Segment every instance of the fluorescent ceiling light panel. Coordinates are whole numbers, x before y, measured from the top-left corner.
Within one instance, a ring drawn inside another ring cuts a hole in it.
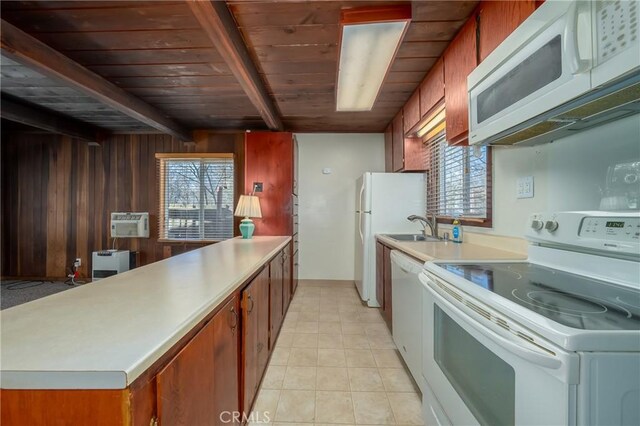
[[[409,19],[399,20],[385,20],[376,15],[377,21],[371,22],[353,22],[342,24],[342,28],[337,88],[337,111],[370,111],[373,107],[379,92],[409,23]]]

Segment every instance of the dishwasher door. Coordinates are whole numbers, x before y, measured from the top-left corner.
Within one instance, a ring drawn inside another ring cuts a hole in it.
[[[392,332],[394,341],[399,351],[419,388],[423,391],[424,379],[422,373],[422,295],[421,291],[422,285],[419,280],[419,275],[423,268],[423,263],[416,260],[396,250],[391,250],[392,275]]]

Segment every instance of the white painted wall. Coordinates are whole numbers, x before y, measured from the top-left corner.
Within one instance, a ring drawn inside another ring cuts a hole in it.
[[[354,280],[355,215],[356,179],[367,171],[377,172],[384,171],[384,134],[297,134],[299,149],[299,279]],[[323,168],[331,168],[332,173],[327,175],[322,173]]]
[[[493,168],[494,201],[493,208],[494,229],[486,231],[479,228],[468,228],[473,232],[487,232],[500,235],[523,237],[527,218],[531,213],[549,211],[598,210],[601,196],[600,188],[604,187],[607,168],[612,164],[640,159],[640,115],[635,115],[547,144],[530,147],[494,147]],[[524,176],[534,176],[534,199],[516,199],[516,179]]]

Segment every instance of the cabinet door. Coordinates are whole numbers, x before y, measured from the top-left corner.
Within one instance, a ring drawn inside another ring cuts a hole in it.
[[[254,280],[250,285],[246,287],[242,294],[242,328],[243,342],[242,346],[243,378],[243,412],[248,413],[251,408],[257,389],[259,380],[258,373],[258,317],[257,313],[258,287]]]
[[[238,362],[238,358],[240,325],[238,299],[237,295],[230,301],[213,317],[212,322],[214,340],[213,345],[214,388],[212,401],[216,423],[229,421],[229,424],[236,424],[231,422],[232,418],[228,413],[240,411],[240,378]]]
[[[403,108],[403,123],[405,132],[409,132],[410,129],[417,125],[420,119],[420,91],[418,88],[413,94],[406,103]]]
[[[387,246],[383,244],[383,281],[384,303],[383,316],[390,330],[392,330],[392,292],[391,269],[391,257],[390,259],[391,249]]]
[[[270,344],[269,348],[272,349],[278,334],[282,321],[283,274],[282,251],[270,262],[270,338],[269,340]]]
[[[257,359],[258,383],[264,372],[269,358],[269,296],[269,268],[265,267],[259,276],[255,280],[257,300],[256,301],[257,321]]]
[[[162,426],[181,425],[211,424],[216,414],[212,399],[215,391],[213,362],[214,358],[214,325],[211,320],[196,335],[156,376],[156,398],[159,421]]]
[[[392,138],[392,147],[393,169],[394,172],[402,171],[404,168],[404,134],[403,119],[402,110],[396,116],[393,121],[392,126],[393,133]]]
[[[437,104],[441,102],[445,95],[444,78],[444,70],[443,61],[441,57],[434,65],[423,81],[420,87],[420,115],[423,119]]]
[[[468,106],[467,77],[477,65],[476,38],[476,18],[472,15],[465,24],[455,38],[444,52],[444,70],[446,114],[446,136],[449,144],[455,144],[468,145]]]
[[[296,250],[293,256],[292,277],[292,298],[294,296],[298,285],[298,269],[299,265],[298,254],[298,250]]]
[[[385,172],[393,172],[394,163],[393,162],[393,128],[392,124],[389,124],[385,131],[384,135],[385,139]]]
[[[292,254],[292,245],[290,242],[283,251],[283,304],[282,311],[283,319],[286,314],[291,300],[292,276],[292,265],[293,261]]]
[[[480,11],[479,47],[480,59],[482,61],[516,29],[535,9],[535,1],[531,0],[523,0],[519,1],[483,1]]]

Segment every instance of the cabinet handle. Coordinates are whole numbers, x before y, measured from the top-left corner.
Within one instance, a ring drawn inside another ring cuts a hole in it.
[[[155,416],[154,416],[150,419],[149,426],[158,426],[158,418]]]
[[[248,309],[248,313],[251,313],[253,311],[254,305],[254,301],[251,295],[248,295],[248,299],[251,303],[250,307]]]
[[[230,311],[232,320],[230,327],[232,331],[234,334],[238,323],[238,314],[235,309],[235,307],[231,307]]]

